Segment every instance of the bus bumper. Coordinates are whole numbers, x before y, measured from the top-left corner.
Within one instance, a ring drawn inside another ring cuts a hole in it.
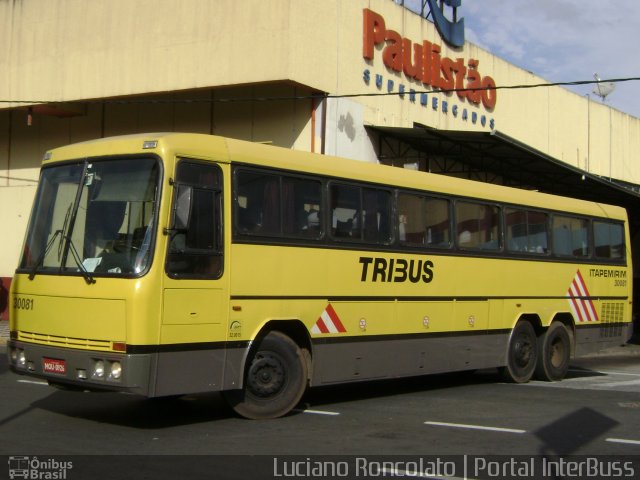
[[[46,380],[52,385],[71,389],[127,392],[147,396],[153,396],[151,378],[153,359],[151,354],[140,354],[130,355],[122,353],[78,350],[61,348],[10,340],[7,344],[8,365],[13,372]]]

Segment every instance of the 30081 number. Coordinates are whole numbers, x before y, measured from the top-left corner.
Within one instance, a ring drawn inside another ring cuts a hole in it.
[[[33,310],[34,308],[34,300],[28,298],[14,297],[13,305],[14,309],[23,310]]]

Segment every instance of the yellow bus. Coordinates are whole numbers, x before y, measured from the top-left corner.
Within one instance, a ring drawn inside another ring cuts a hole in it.
[[[237,413],[248,418],[280,417],[295,408],[308,386],[498,367],[509,382],[563,379],[571,357],[626,342],[631,334],[632,281],[630,243],[626,212],[623,208],[403,169],[370,164],[207,135],[170,133],[103,138],[47,151],[20,261],[11,289],[9,360],[13,372],[45,379],[52,385],[69,389],[120,391],[151,397],[220,391]]]

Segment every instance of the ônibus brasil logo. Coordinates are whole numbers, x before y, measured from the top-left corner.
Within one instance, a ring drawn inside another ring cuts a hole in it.
[[[39,480],[67,480],[67,471],[72,469],[73,465],[71,461],[62,461],[51,458],[44,459],[36,457],[24,456],[9,456],[8,462],[9,478],[12,480],[17,478]]]

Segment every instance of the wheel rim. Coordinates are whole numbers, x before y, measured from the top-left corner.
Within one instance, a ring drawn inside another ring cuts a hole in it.
[[[555,338],[551,345],[550,358],[550,362],[554,368],[558,368],[562,366],[564,362],[565,356],[565,346],[563,342],[560,338]]]
[[[532,359],[533,351],[533,347],[532,343],[527,335],[520,335],[517,340],[514,346],[514,360],[517,367],[522,368],[526,368],[530,363]]]
[[[278,355],[270,352],[259,352],[256,356],[248,372],[247,379],[247,386],[249,391],[254,395],[260,397],[271,397],[281,391],[285,383],[286,377],[285,369],[282,361]]]

